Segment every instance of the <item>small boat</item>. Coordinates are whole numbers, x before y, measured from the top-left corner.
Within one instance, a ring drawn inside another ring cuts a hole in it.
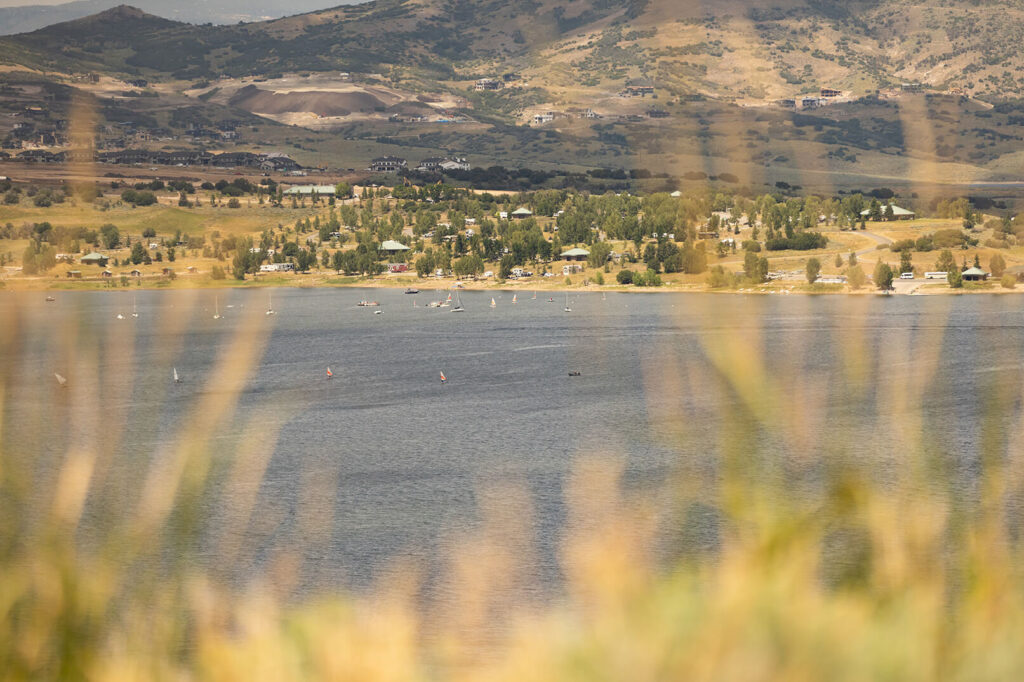
[[[490,304],[491,309],[496,307],[496,302],[494,298],[492,297]]]
[[[377,310],[373,313],[376,315],[382,315],[383,313],[383,311],[381,310]]]
[[[457,290],[456,295],[456,305],[452,308],[451,312],[455,313],[456,312],[464,312],[465,310],[461,302],[461,298]],[[450,300],[450,294],[449,297]]]
[[[60,374],[55,372],[54,375],[60,387],[66,387],[67,383],[67,379]]]
[[[408,288],[405,290],[405,294],[419,294],[420,292],[418,289],[414,288]]]
[[[359,307],[376,307],[381,305],[378,301],[372,301],[362,300],[356,305]]]
[[[579,371],[569,371],[568,374],[569,377],[577,377],[581,376],[581,372]]]
[[[333,374],[329,366],[328,365],[326,372],[326,378],[327,380],[331,380],[333,378]]]
[[[440,379],[442,384],[446,384],[448,380],[447,379],[443,371],[441,371],[440,374]]]
[[[273,309],[272,302],[272,292],[268,292],[268,307],[265,314],[268,316],[276,315],[276,311]]]
[[[56,300],[55,297],[51,296],[46,296],[46,302],[53,302]]]
[[[133,295],[133,308],[132,317],[138,319],[139,315],[137,311],[137,302],[135,297]]]
[[[125,319],[125,317],[123,314],[119,313],[116,315],[116,319],[121,320]]]
[[[554,302],[554,301],[553,297],[549,297],[548,302]]]
[[[607,300],[606,297],[606,293],[602,293],[602,301]]]
[[[569,295],[567,291],[566,293],[566,300],[565,305],[564,312],[572,312],[572,309],[570,308],[569,301]]]
[[[218,320],[222,317],[219,312],[219,297],[215,297],[215,314],[212,319]]]
[[[537,298],[537,291],[533,292],[533,295],[531,300],[536,300]]]
[[[173,379],[174,383],[178,384],[182,383],[182,380],[177,373],[176,368],[173,368]]]

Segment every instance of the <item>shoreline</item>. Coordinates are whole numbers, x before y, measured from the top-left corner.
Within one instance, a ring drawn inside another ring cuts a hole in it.
[[[173,280],[163,279],[151,282],[136,280],[125,286],[119,280],[105,279],[70,280],[37,278],[13,278],[0,280],[0,292],[38,292],[46,293],[87,291],[91,292],[199,290],[290,289],[419,289],[421,293],[459,289],[465,291],[580,293],[620,293],[643,294],[697,293],[723,295],[751,295],[762,296],[785,295],[828,296],[842,295],[855,296],[924,296],[994,294],[998,295],[1024,293],[1024,288],[1005,289],[995,282],[988,282],[988,286],[954,289],[941,285],[927,285],[906,293],[894,291],[882,292],[868,285],[855,291],[844,285],[809,285],[805,283],[767,284],[752,287],[730,288],[712,288],[705,285],[670,283],[657,287],[643,287],[615,284],[584,284],[567,286],[562,282],[538,282],[543,286],[531,286],[534,282],[502,283],[446,279],[382,279],[337,275],[313,275],[306,279],[279,276],[252,278],[243,281],[233,279],[213,280],[208,277],[182,275]]]

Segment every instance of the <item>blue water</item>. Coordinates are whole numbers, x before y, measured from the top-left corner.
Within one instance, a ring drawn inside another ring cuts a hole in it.
[[[886,482],[899,480],[907,442],[891,421],[902,414],[922,414],[920,447],[937,456],[946,472],[938,491],[968,506],[977,495],[984,417],[1008,438],[1020,417],[1024,300],[1016,296],[916,297],[767,297],[574,293],[568,314],[562,296],[518,292],[463,293],[464,315],[425,306],[444,295],[430,290],[413,297],[396,290],[291,290],[274,290],[275,316],[265,316],[267,291],[59,293],[52,304],[38,294],[2,294],[5,399],[3,445],[24,457],[37,513],[47,509],[65,452],[75,447],[102,451],[84,520],[87,541],[102,542],[105,530],[137,514],[147,479],[222,404],[230,406],[210,430],[208,486],[179,504],[200,529],[188,556],[230,580],[242,582],[264,573],[284,554],[296,561],[299,592],[362,588],[372,584],[396,561],[409,560],[438,575],[454,543],[479,527],[484,506],[529,520],[533,599],[555,590],[562,576],[559,548],[565,535],[567,483],[581,457],[622,464],[625,495],[651,501],[662,516],[664,557],[716,548],[715,487],[729,433],[749,422],[753,401],[772,406],[751,443],[750,470],[812,495],[828,452],[871,463],[871,474]],[[259,485],[252,514],[230,523],[244,497],[231,482],[239,459],[255,467]],[[234,386],[217,368],[231,359],[240,361],[244,381]],[[706,495],[706,507],[679,502],[678,489]],[[360,299],[379,299],[381,308],[357,308]],[[985,405],[993,395],[1005,398],[995,413]],[[67,388],[57,386],[54,371],[68,377]],[[748,389],[729,382],[733,371]],[[224,318],[214,321],[215,300]],[[174,367],[184,383],[171,382]],[[140,317],[130,318],[134,298]]]

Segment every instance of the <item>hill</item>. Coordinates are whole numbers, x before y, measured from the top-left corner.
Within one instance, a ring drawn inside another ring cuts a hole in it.
[[[808,174],[827,178],[827,183],[861,183],[865,177],[895,181],[928,170],[934,180],[961,182],[1014,178],[1024,151],[1024,118],[1016,112],[1024,91],[1024,54],[1018,50],[1024,28],[1024,0],[946,0],[941,4],[907,0],[727,0],[714,4],[668,0],[379,0],[269,21],[234,26],[192,26],[125,7],[0,40],[0,62],[97,95],[118,115],[105,120],[176,131],[211,120],[259,118],[316,132],[300,141],[281,133],[296,149],[346,157],[335,165],[357,167],[380,153],[412,157],[453,153],[512,167],[645,168],[677,175],[726,175],[752,182],[809,184]],[[234,145],[264,143],[266,128],[250,141],[242,127]],[[101,80],[99,87],[80,83],[83,72]],[[143,91],[129,89],[125,82],[149,84]]]
[[[250,22],[278,18],[285,15],[312,11],[342,4],[351,4],[352,0],[292,0],[286,4],[275,0],[182,0],[171,3],[154,0],[134,0],[137,6],[147,12],[167,18],[190,23],[234,24],[240,21]],[[0,35],[11,35],[34,31],[56,23],[71,21],[105,11],[119,5],[118,0],[76,0],[72,2],[53,5],[26,5],[11,7],[0,7]]]

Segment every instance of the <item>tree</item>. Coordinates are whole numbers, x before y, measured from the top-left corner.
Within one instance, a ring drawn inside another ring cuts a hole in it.
[[[834,264],[837,269],[842,268],[844,262],[842,257],[841,254],[837,253],[835,259]]]
[[[108,223],[100,227],[100,232],[103,245],[106,249],[115,249],[120,243],[120,234],[118,228],[114,225]]]
[[[890,266],[882,261],[879,261],[874,269],[873,278],[876,285],[879,289],[884,291],[892,288],[892,283],[894,276],[894,272]]]
[[[811,258],[807,261],[806,268],[806,276],[808,283],[812,284],[817,280],[821,270],[821,264],[817,258]]]
[[[866,282],[866,275],[859,265],[853,265],[847,272],[848,281],[852,289],[857,290],[864,286]]]
[[[900,252],[900,260],[899,273],[913,273],[913,266],[911,256],[911,252],[908,250],[904,250]]]
[[[954,268],[948,272],[948,282],[951,288],[957,289],[963,287],[962,271],[958,268]]]
[[[620,284],[632,284],[634,278],[634,274],[631,270],[627,269],[623,269],[618,273],[616,277],[616,281]]]
[[[935,267],[937,271],[950,273],[955,270],[958,270],[953,255],[949,249],[944,249],[940,254]]]
[[[1001,276],[1000,283],[1003,288],[1010,289],[1014,289],[1016,285],[1017,281],[1016,277],[1010,274],[1005,274]]]
[[[1006,269],[1006,265],[1005,261],[1001,255],[997,253],[992,256],[989,263],[989,268],[993,277],[1002,277]]]
[[[848,266],[852,267],[857,265],[858,261],[856,252],[850,252],[848,260]]]
[[[132,263],[136,265],[141,264],[145,259],[146,255],[146,250],[141,241],[136,241],[132,247],[130,257]]]

